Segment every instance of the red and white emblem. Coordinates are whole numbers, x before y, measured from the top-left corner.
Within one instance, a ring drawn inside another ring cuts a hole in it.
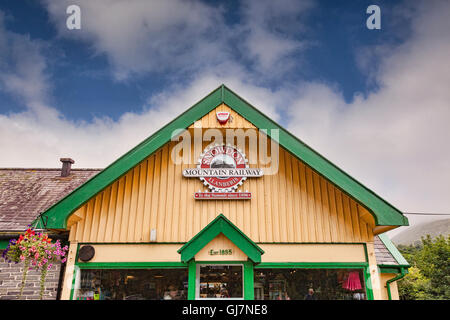
[[[248,168],[248,161],[245,157],[244,153],[232,146],[222,145],[218,145],[205,149],[204,151],[200,156],[197,167],[203,169],[241,169]],[[246,179],[246,176],[214,176],[210,177],[199,177],[211,191],[218,192],[230,192],[237,189]]]
[[[230,145],[209,145],[199,157],[197,167],[193,168],[183,169],[183,177],[198,177],[212,192],[198,192],[193,195],[195,199],[251,199],[251,192],[235,192],[243,183],[248,177],[260,177],[264,174],[262,169],[256,168],[250,168],[243,152],[239,149]]]
[[[230,117],[230,113],[228,112],[219,111],[215,113],[217,114],[216,115],[217,119],[221,125],[222,125],[226,124]]]

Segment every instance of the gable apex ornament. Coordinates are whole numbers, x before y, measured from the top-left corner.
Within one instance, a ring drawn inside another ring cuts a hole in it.
[[[230,118],[230,112],[221,111],[217,111],[216,113],[216,117],[218,121],[221,125],[225,125],[228,121]]]

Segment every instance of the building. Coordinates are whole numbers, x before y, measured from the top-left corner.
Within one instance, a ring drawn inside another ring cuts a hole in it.
[[[222,85],[178,117],[98,173],[89,171],[92,176],[77,187],[70,189],[37,217],[36,211],[28,216],[37,228],[50,230],[54,234],[66,235],[70,244],[69,255],[60,286],[60,298],[84,300],[109,299],[345,299],[398,299],[396,281],[405,275],[409,265],[383,232],[408,224],[408,219],[398,210],[281,127],[226,87]],[[5,219],[0,206],[0,221]]]
[[[33,169],[1,168],[0,173],[0,300],[7,299],[17,299],[22,276],[23,264],[6,263],[1,256],[2,250],[6,248],[10,239],[18,237],[43,211],[100,171],[99,169],[73,169],[69,171],[64,171],[60,169],[37,168]],[[48,273],[46,280],[46,290],[43,299],[57,299],[64,269],[59,266],[55,265]],[[39,271],[29,271],[22,299],[39,299]],[[67,240],[68,236],[66,232],[49,232],[53,239]],[[61,159],[65,167],[70,166],[68,159]]]

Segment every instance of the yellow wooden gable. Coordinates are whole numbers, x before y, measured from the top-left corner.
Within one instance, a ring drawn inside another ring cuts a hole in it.
[[[194,191],[205,190],[201,180],[182,177],[182,170],[193,166],[184,164],[173,164],[170,155],[177,142],[173,140],[162,147],[94,197],[72,214],[67,224],[70,229],[70,239],[82,242],[150,242],[150,230],[156,229],[156,242],[187,242],[218,215],[222,213],[256,243],[301,242],[344,243],[373,241],[374,219],[365,208],[280,146],[279,159],[279,172],[275,175],[267,175],[260,178],[247,179],[241,188],[252,193],[252,200],[212,200],[200,201],[193,198]],[[222,104],[193,124],[190,128],[222,128],[214,117],[217,110],[230,112],[233,119],[226,124],[225,128],[255,128],[252,124],[224,104]],[[192,151],[191,163],[200,156]],[[211,142],[203,142],[205,146]]]

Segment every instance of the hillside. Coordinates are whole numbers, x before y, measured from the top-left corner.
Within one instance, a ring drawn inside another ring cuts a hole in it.
[[[397,235],[392,238],[392,240],[396,245],[401,244],[408,245],[420,241],[421,237],[430,234],[433,238],[441,234],[446,235],[450,234],[450,219],[442,219],[444,220],[439,220],[421,224],[408,228],[404,231]]]

